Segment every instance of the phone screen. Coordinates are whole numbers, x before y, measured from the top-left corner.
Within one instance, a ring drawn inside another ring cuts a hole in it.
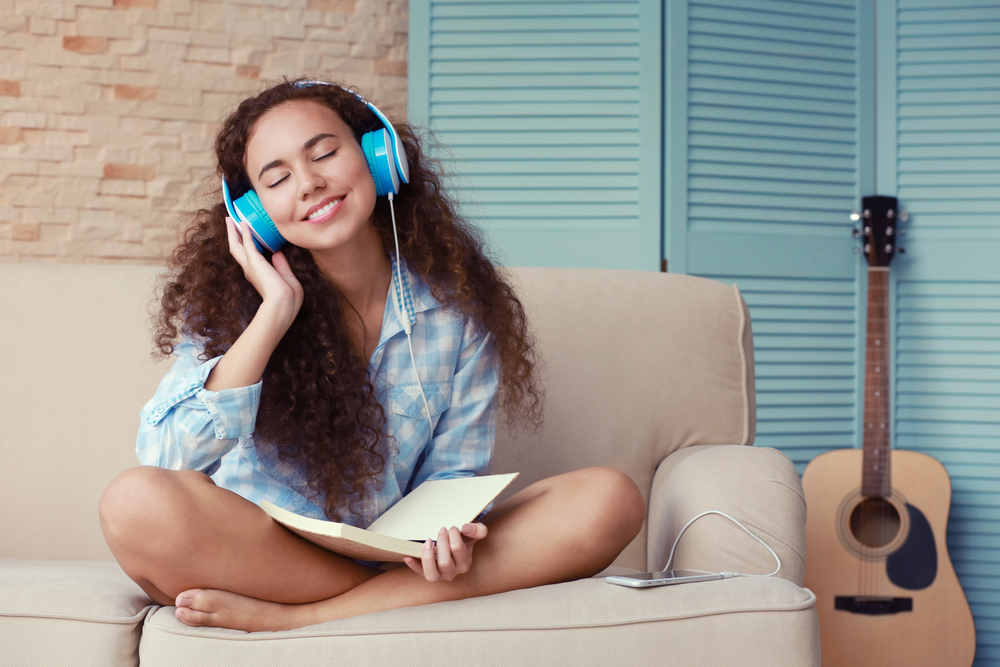
[[[605,578],[608,583],[633,587],[644,587],[716,580],[726,578],[723,573],[681,569],[664,571],[640,573],[628,575],[609,576]]]
[[[643,580],[671,579],[673,578],[702,576],[707,574],[702,571],[681,569],[679,570],[672,570],[657,572],[650,572],[627,575],[629,578]]]

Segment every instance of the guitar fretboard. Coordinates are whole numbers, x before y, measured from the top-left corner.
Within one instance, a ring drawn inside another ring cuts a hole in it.
[[[891,492],[890,461],[889,450],[890,443],[889,380],[889,272],[888,267],[870,267],[868,273],[867,327],[863,445],[862,493],[866,496],[883,497],[889,496]]]

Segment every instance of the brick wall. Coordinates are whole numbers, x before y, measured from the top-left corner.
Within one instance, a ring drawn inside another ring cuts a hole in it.
[[[0,0],[0,261],[160,263],[175,244],[179,214],[195,208],[212,172],[211,144],[220,121],[246,93],[261,89],[265,82],[303,74],[351,83],[388,113],[406,114],[407,0]]]

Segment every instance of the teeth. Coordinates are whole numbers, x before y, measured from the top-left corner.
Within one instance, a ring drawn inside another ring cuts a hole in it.
[[[316,217],[320,216],[328,212],[337,204],[342,200],[338,199],[328,204],[322,208],[311,214],[306,219],[312,219]]]

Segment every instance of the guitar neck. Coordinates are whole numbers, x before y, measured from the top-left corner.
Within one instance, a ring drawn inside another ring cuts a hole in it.
[[[890,439],[889,327],[889,267],[870,267],[868,273],[867,326],[863,450],[862,494],[871,497],[888,497],[891,493],[890,457],[889,453]]]

